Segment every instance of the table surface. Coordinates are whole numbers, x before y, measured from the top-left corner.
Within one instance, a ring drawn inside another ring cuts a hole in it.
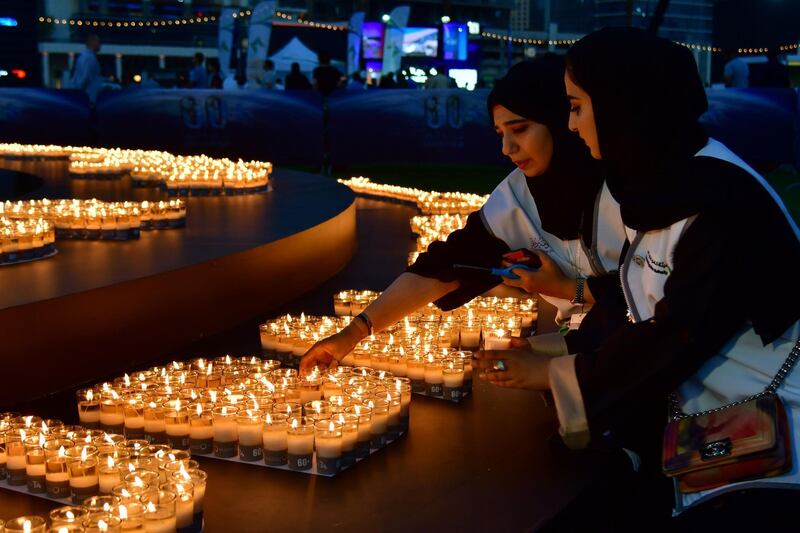
[[[225,197],[192,197],[187,199],[187,227],[171,230],[142,231],[140,239],[121,242],[58,240],[56,244],[59,253],[52,258],[23,264],[0,267],[4,290],[0,291],[0,309],[85,291],[182,268],[247,250],[294,234],[330,219],[348,207],[354,201],[352,192],[331,178],[285,170],[276,170],[272,177],[273,190],[263,193]],[[37,162],[7,161],[0,158],[0,167],[46,177],[45,184],[23,198],[96,198],[108,201],[169,199],[166,194],[155,188],[132,188],[129,178],[114,181],[73,179],[68,177],[65,162]]]

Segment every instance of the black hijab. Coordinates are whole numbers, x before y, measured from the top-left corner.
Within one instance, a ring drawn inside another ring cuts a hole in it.
[[[716,258],[721,275],[732,276],[729,289],[741,291],[739,303],[747,308],[747,316],[764,342],[771,342],[797,320],[798,285],[795,280],[800,259],[800,245],[793,226],[786,219],[780,206],[754,177],[734,164],[711,157],[694,157],[709,139],[697,120],[707,108],[706,96],[691,53],[684,47],[633,28],[607,28],[587,35],[571,48],[567,56],[568,76],[591,97],[603,165],[609,189],[620,204],[622,217],[626,225],[640,231],[657,230],[695,214],[706,215],[729,222],[725,231],[703,237],[726,241],[726,252],[737,259]],[[752,262],[734,253],[746,246],[752,253]]]
[[[501,105],[518,115],[548,127],[553,139],[553,155],[548,169],[540,176],[528,177],[527,183],[538,209],[543,229],[563,240],[571,240],[583,235],[584,240],[591,240],[591,231],[586,231],[587,226],[591,228],[596,197],[604,182],[599,165],[593,160],[587,148],[577,135],[568,131],[569,105],[565,95],[563,80],[564,63],[556,56],[545,56],[537,60],[520,62],[512,67],[502,79],[498,79],[487,100],[489,116],[492,120],[495,105]]]
[[[707,143],[708,137],[698,120],[707,108],[707,100],[692,53],[686,48],[638,29],[624,27],[604,29],[591,33],[576,43],[567,54],[568,73],[573,81],[590,95],[607,182],[611,193],[620,204],[623,220],[630,227],[643,231],[664,227],[698,212],[713,200],[714,182],[692,159],[695,153]]]

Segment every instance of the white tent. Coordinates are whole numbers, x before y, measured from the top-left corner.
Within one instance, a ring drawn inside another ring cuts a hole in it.
[[[280,50],[268,58],[274,62],[276,72],[280,74],[289,73],[292,63],[297,62],[300,66],[301,71],[310,74],[319,63],[317,54],[310,49],[295,36]]]

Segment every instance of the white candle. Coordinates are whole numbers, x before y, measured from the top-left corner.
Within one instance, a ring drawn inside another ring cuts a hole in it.
[[[118,426],[122,426],[124,423],[124,416],[122,413],[112,412],[107,412],[101,409],[100,413],[99,420],[102,425],[110,427]]]
[[[98,475],[87,475],[89,476],[69,477],[70,486],[76,488],[88,488],[99,484]]]
[[[288,446],[287,443],[287,435],[286,426],[278,427],[273,427],[269,425],[265,425],[262,435],[264,449],[271,451],[279,451],[286,450]]]
[[[191,434],[190,424],[188,422],[184,423],[170,424],[165,424],[166,434],[170,436],[186,436]]]
[[[217,442],[228,443],[237,441],[238,437],[238,431],[235,419],[231,418],[216,418],[215,416],[213,423],[213,439]]]
[[[190,438],[196,440],[202,440],[213,439],[214,435],[214,430],[212,424],[205,425],[195,424],[190,425]]]
[[[26,459],[25,455],[11,455],[7,457],[7,468],[10,470],[24,470],[26,467]]]
[[[386,433],[389,417],[389,411],[383,412],[373,412],[371,419],[371,424],[370,431],[372,435],[378,435]]]
[[[174,514],[167,517],[162,517],[160,513],[145,513],[145,522],[144,524],[146,533],[175,533],[177,526],[176,516]]]
[[[192,493],[184,492],[177,495],[176,516],[176,524],[177,528],[185,528],[191,526],[193,522],[194,506]]]
[[[100,469],[99,480],[99,492],[105,494],[111,494],[113,487],[121,483],[121,478],[118,469]]]
[[[133,430],[142,430],[145,425],[145,420],[143,415],[141,416],[126,416],[124,420],[124,424],[125,428]]]
[[[240,445],[249,446],[262,446],[262,429],[260,423],[243,423],[240,421],[238,428],[238,440]]]
[[[308,434],[287,434],[287,449],[289,454],[296,455],[309,455],[313,453],[314,443],[314,436],[312,432]]]
[[[69,480],[69,476],[67,472],[47,472],[45,476],[47,482],[56,483],[61,483],[65,482]]]
[[[144,424],[144,428],[145,432],[149,434],[153,434],[164,433],[166,430],[166,426],[165,422],[163,418],[145,418]]]
[[[460,369],[456,370],[450,369],[445,369],[442,375],[443,379],[443,383],[444,387],[449,388],[461,388],[463,385],[465,372]]]
[[[36,464],[27,463],[25,469],[26,467],[26,474],[30,477],[41,477],[46,475],[46,468],[44,463],[40,463]]]

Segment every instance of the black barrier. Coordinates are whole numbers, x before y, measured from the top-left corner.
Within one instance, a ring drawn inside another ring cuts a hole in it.
[[[279,164],[322,165],[323,155],[322,99],[315,91],[215,90],[137,89],[101,93],[94,116],[90,111],[88,101],[80,92],[37,89],[0,89],[0,141],[81,145],[93,143],[101,146],[167,150],[183,154],[199,153],[236,158],[269,160]],[[473,164],[504,164],[499,142],[490,125],[485,106],[486,90],[473,91],[454,90],[342,90],[330,95],[328,134],[333,165],[373,163],[419,162]],[[767,89],[709,90],[709,110],[701,119],[710,133],[755,166],[800,162],[798,96],[794,90]]]

